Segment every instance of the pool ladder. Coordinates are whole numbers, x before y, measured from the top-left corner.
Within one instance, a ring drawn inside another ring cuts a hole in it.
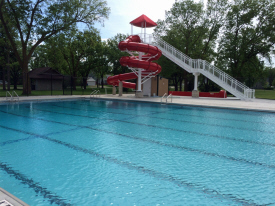
[[[172,93],[166,97],[166,105],[170,96],[171,98],[171,104],[172,102]],[[166,96],[166,92],[162,97],[161,100],[161,104],[163,102],[163,98]]]
[[[169,97],[171,97],[171,104],[172,102],[172,93],[168,96],[167,95],[166,102],[167,104]]]
[[[95,90],[90,94],[90,98],[94,97],[92,98],[99,97],[99,94],[97,93],[100,93],[100,90]]]
[[[166,93],[162,96],[161,101],[162,104],[163,99],[166,95]]]
[[[8,91],[6,91],[6,100],[14,101],[12,100],[16,101],[16,98],[19,102],[19,97],[17,93],[14,91],[11,93]]]

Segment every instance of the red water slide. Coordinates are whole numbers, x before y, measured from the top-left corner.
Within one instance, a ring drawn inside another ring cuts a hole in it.
[[[122,51],[131,51],[129,52],[136,51],[146,53],[146,55],[143,55],[141,60],[140,61],[138,56],[125,56],[120,58],[120,63],[122,66],[126,66],[136,68],[140,68],[144,69],[142,72],[142,77],[144,77],[151,73],[154,76],[161,72],[161,66],[156,63],[152,62],[151,61],[159,59],[162,54],[161,50],[160,50],[155,46],[154,46],[147,44],[141,43],[141,38],[137,35],[132,35],[128,37],[127,38],[127,39],[119,43],[118,48]],[[118,86],[120,80],[121,81],[123,82],[123,87],[127,88],[136,89],[136,85],[135,83],[125,82],[124,80],[136,79],[137,77],[136,73],[132,72],[130,73],[121,74],[117,75],[108,77],[107,82],[109,85]]]

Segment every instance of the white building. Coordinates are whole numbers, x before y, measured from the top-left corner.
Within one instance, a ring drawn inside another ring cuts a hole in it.
[[[89,86],[95,86],[96,85],[96,81],[91,77],[90,76],[87,80],[88,87]]]

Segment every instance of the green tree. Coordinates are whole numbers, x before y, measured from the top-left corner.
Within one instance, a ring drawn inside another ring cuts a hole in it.
[[[127,35],[121,34],[119,33],[115,36],[107,40],[106,54],[109,61],[110,65],[112,68],[111,72],[115,75],[125,73],[129,71],[130,70],[126,67],[122,66],[121,65],[119,61],[122,56],[128,56],[130,55],[126,52],[123,52],[118,49],[118,45],[119,43],[127,38]]]
[[[266,67],[265,70],[267,74],[266,74],[269,84],[269,86],[274,86],[274,83],[273,85],[275,78],[275,68],[270,67]]]
[[[39,45],[33,53],[33,54],[29,62],[29,66],[31,70],[36,68],[45,67],[49,66],[49,62],[48,60],[47,53],[48,53],[46,45],[45,44],[43,45]]]
[[[0,80],[4,81],[3,82],[3,90],[6,90],[6,73],[7,57],[7,46],[8,46],[6,41],[5,34],[2,28],[2,24],[0,24]]]
[[[251,87],[262,75],[264,67],[263,68],[262,58],[270,59],[270,52],[271,52],[275,42],[275,35],[274,31],[275,17],[274,13],[275,7],[275,2],[268,0],[260,0],[256,1],[248,0],[233,0],[231,3],[226,16],[224,31],[221,37],[218,50],[219,56],[217,63],[218,67],[223,69],[237,79]]]
[[[28,94],[31,90],[26,86],[28,85],[27,80],[28,64],[32,56],[34,51],[41,43],[62,31],[68,31],[73,29],[76,25],[76,23],[83,23],[91,27],[96,21],[103,21],[103,19],[108,17],[109,9],[105,0],[58,0],[54,1],[48,0],[0,0],[0,18],[6,34],[8,38],[24,75],[23,82],[23,94]],[[19,39],[21,43],[20,48],[16,44],[16,38],[11,31],[9,24],[11,24],[19,35]]]
[[[3,90],[7,90],[10,91],[11,80],[12,76],[14,70],[13,69],[18,63],[16,59],[14,58],[15,56],[13,51],[12,50],[9,40],[8,40],[3,28],[3,27],[0,21],[0,65],[3,83]],[[6,84],[7,81],[7,86]],[[1,80],[1,76],[0,78]]]
[[[110,62],[107,55],[108,46],[106,42],[101,42],[101,43],[97,45],[96,52],[96,61],[93,62],[95,63],[92,72],[96,75],[97,79],[97,88],[99,85],[99,80],[101,80],[101,88],[104,88],[103,79],[105,75],[109,73],[111,69],[110,64]]]
[[[227,1],[223,0],[209,0],[205,9],[202,2],[197,3],[192,0],[181,0],[175,2],[170,11],[166,12],[166,16],[164,21],[158,21],[158,25],[155,30],[155,33],[163,38],[167,42],[193,59],[202,59],[210,61],[213,61],[215,56],[215,43],[219,35],[219,32],[223,23],[224,14],[227,7]],[[174,76],[174,83],[181,82],[184,78],[184,90],[190,90],[193,86],[193,76],[185,71],[179,73],[175,70],[171,70],[172,66],[165,66],[162,73],[166,73],[166,75],[170,72],[172,73],[168,76]],[[168,72],[164,71],[169,68]],[[167,60],[159,60],[162,61],[169,61]],[[176,84],[175,88],[177,88]]]
[[[47,66],[48,66],[61,73],[65,75],[66,75],[67,68],[68,66],[66,62],[62,53],[62,49],[60,48],[59,41],[59,35],[57,35],[47,40],[43,46],[45,50],[45,57],[47,60]]]
[[[59,35],[58,42],[59,40],[59,48],[61,52],[63,55],[63,57],[67,64],[67,70],[66,72],[71,75],[74,80],[78,75],[82,67],[82,71],[83,70],[83,66],[82,66],[89,56],[94,53],[90,50],[93,50],[100,41],[101,40],[98,31],[94,29],[90,29],[89,31],[79,32],[81,31],[73,31],[69,33]],[[73,81],[73,88],[76,89],[76,83],[77,82]]]
[[[79,69],[79,73],[82,78],[84,89],[86,89],[87,81],[88,76],[90,72],[96,70],[96,68],[100,59],[103,54],[101,54],[101,46],[102,44],[101,39],[98,33],[99,32],[92,32],[89,34],[85,36],[89,38],[90,43],[87,48],[83,59],[81,62]]]
[[[20,68],[19,64],[14,54],[14,52],[11,57],[13,60],[12,59],[13,64],[12,62],[10,69],[12,70],[10,70],[11,74],[11,82],[13,85],[13,89],[16,90],[17,88],[18,83],[19,85],[21,78],[22,80],[22,75],[21,71],[22,71]]]

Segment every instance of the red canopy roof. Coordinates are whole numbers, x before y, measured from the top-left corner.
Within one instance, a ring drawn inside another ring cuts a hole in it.
[[[157,24],[145,15],[144,14],[134,20],[129,23],[135,26],[144,28],[146,24],[146,28],[153,27],[157,26]]]

